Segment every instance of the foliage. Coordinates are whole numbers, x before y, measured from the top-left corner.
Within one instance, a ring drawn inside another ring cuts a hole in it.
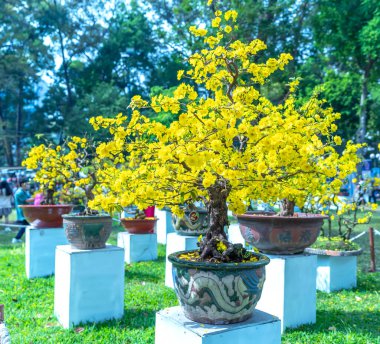
[[[67,139],[63,145],[43,144],[34,147],[30,150],[27,158],[23,161],[23,165],[30,169],[37,169],[34,180],[41,185],[42,190],[56,189],[57,184],[61,186],[61,192],[66,199],[75,198],[85,194],[87,201],[94,198],[93,189],[99,181],[95,172],[97,168],[97,160],[95,154],[94,144],[86,139],[75,136]]]
[[[105,163],[104,169],[99,170],[100,175],[111,180],[107,195],[99,193],[90,206],[112,211],[117,206],[136,204],[141,210],[153,204],[159,207],[170,206],[175,213],[181,214],[180,204],[201,200],[206,204],[210,217],[210,231],[203,240],[204,248],[202,258],[209,256],[211,251],[218,255],[216,245],[221,240],[230,251],[231,244],[227,244],[223,227],[227,224],[227,201],[232,212],[243,213],[246,209],[246,202],[252,199],[260,199],[266,202],[273,202],[285,198],[302,206],[309,195],[321,196],[326,193],[338,192],[344,178],[356,169],[358,146],[349,142],[340,156],[334,147],[341,144],[341,138],[333,134],[337,128],[334,122],[340,116],[319,99],[317,92],[304,104],[298,105],[296,95],[297,80],[290,82],[288,95],[280,104],[274,104],[261,93],[258,86],[268,84],[268,77],[285,66],[292,58],[289,54],[281,54],[277,59],[271,58],[262,63],[255,62],[266,46],[261,40],[254,40],[247,44],[233,39],[237,12],[233,11],[216,11],[210,30],[193,26],[189,30],[194,36],[203,37],[205,48],[189,57],[190,70],[178,72],[178,78],[188,79],[207,91],[201,96],[190,83],[182,83],[175,90],[173,96],[161,94],[153,97],[149,103],[138,96],[133,97],[130,106],[132,113],[131,119],[119,115],[115,118],[94,117],[90,121],[96,130],[101,127],[108,128],[113,138],[110,142],[102,142],[97,149],[97,154]],[[140,112],[148,108],[158,112],[164,110],[180,117],[167,127],[145,116]],[[335,179],[330,183],[325,182],[330,179]]]
[[[359,250],[360,248],[358,244],[349,240],[341,239],[343,238],[339,236],[337,237],[326,237],[320,236],[317,240],[311,247],[313,248],[326,250],[343,251],[350,251]]]

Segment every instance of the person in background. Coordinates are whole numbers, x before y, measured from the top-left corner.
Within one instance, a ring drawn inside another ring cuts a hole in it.
[[[12,189],[8,182],[3,177],[0,182],[0,217],[4,217],[4,223],[9,223],[9,215],[11,214],[12,210],[12,202],[13,194]],[[5,228],[6,231],[10,231],[10,228]]]
[[[25,226],[29,225],[25,218],[21,208],[18,206],[23,205],[25,205],[29,203],[33,203],[34,199],[30,195],[28,191],[29,187],[28,181],[26,180],[21,180],[19,185],[20,185],[16,192],[14,196],[17,215],[17,219],[16,223],[21,225],[25,225]],[[21,239],[25,231],[25,227],[22,227],[18,232],[15,238],[12,239],[12,243],[19,243],[23,241]]]

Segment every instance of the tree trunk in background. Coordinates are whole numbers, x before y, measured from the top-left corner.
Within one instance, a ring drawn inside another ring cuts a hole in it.
[[[361,143],[365,142],[366,131],[367,119],[367,110],[368,88],[368,80],[369,74],[367,68],[363,73],[361,94],[359,112],[359,126],[357,134],[357,143]]]
[[[3,111],[2,103],[0,101],[0,136],[2,140],[3,144],[3,148],[6,159],[7,164],[10,168],[14,166],[14,160],[12,151],[12,147],[8,137],[7,130],[7,126],[6,122],[4,118]]]
[[[20,166],[22,161],[21,156],[21,141],[22,133],[23,111],[23,85],[21,81],[19,82],[18,93],[17,107],[16,120],[16,162],[17,166]]]

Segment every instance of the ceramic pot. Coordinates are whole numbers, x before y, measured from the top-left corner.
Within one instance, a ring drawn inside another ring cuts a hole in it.
[[[63,222],[62,215],[70,213],[74,205],[67,204],[69,205],[20,205],[24,216],[31,225],[36,228],[58,228],[62,227]]]
[[[221,263],[193,262],[179,258],[180,255],[190,251],[181,251],[169,255],[168,258],[172,265],[173,280],[175,292],[187,318],[200,323],[215,324],[230,324],[244,321],[250,318],[256,305],[260,298],[265,278],[265,266],[270,262],[269,258],[261,254],[254,254],[260,259],[256,262],[242,263]]]
[[[186,210],[183,217],[179,217],[173,214],[172,216],[173,226],[176,232],[181,235],[191,236],[195,236],[204,235],[207,233],[209,226],[209,219],[207,211],[204,209],[197,208],[193,210]]]
[[[285,216],[279,216],[274,213],[262,212],[253,212],[237,216],[241,233],[246,241],[257,248],[262,252],[269,254],[293,254],[302,253],[306,247],[311,246],[316,240],[320,232],[323,221],[327,216],[316,214],[297,213],[293,216],[289,217]]]
[[[331,250],[327,249],[323,249],[311,248],[309,247],[304,250],[305,253],[318,255],[325,256],[339,257],[352,256],[357,256],[362,254],[363,250],[361,248],[357,250],[347,251]]]
[[[157,219],[141,219],[121,218],[121,223],[123,226],[129,233],[134,234],[145,234],[154,233],[154,230]]]
[[[73,214],[62,215],[63,219],[63,225],[67,239],[73,248],[84,250],[104,248],[112,230],[112,218],[108,215],[101,215],[81,216]]]

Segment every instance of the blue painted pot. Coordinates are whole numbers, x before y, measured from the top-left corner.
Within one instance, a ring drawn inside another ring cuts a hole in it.
[[[176,294],[183,309],[186,317],[196,322],[211,324],[230,324],[245,321],[251,317],[254,309],[261,296],[263,286],[265,279],[265,266],[270,262],[269,258],[261,254],[254,254],[260,259],[256,262],[240,263],[222,263],[192,262],[178,257],[182,254],[189,252],[196,252],[195,251],[184,251],[173,253],[167,257],[172,264],[173,281]]]

